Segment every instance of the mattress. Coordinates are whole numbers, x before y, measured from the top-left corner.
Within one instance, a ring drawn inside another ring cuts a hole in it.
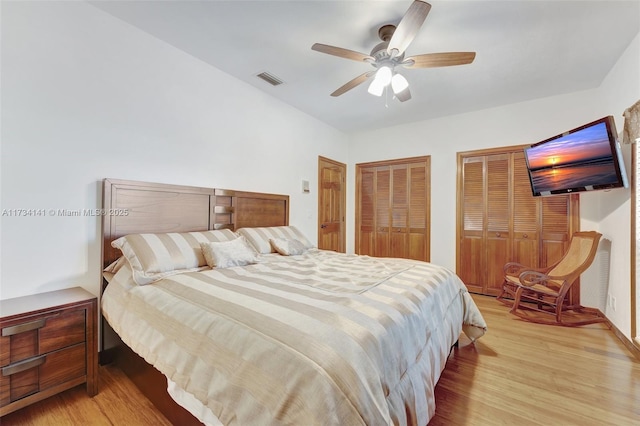
[[[403,259],[384,259],[312,249],[299,256],[262,255],[258,264],[177,274],[148,285],[136,285],[127,264],[115,274],[102,297],[102,314],[127,345],[166,376],[172,384],[204,406],[222,425],[426,425],[435,412],[434,390],[450,350],[463,330],[474,341],[486,331],[486,323],[460,279],[451,271],[433,264]]]

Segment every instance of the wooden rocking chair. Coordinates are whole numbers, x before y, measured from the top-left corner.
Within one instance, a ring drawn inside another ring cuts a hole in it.
[[[569,326],[576,326],[607,321],[594,308],[586,308],[580,305],[570,305],[566,297],[572,285],[578,278],[592,263],[596,254],[601,234],[594,231],[577,232],[572,236],[568,250],[558,262],[546,268],[533,268],[514,262],[505,263],[503,288],[496,299],[511,307],[510,313],[527,320],[538,323]],[[571,315],[574,319],[568,320],[562,316],[568,311],[572,311],[577,315]]]

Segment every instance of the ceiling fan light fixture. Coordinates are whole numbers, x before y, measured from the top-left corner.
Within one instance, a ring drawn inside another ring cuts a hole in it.
[[[394,94],[398,94],[407,89],[409,85],[408,82],[405,77],[400,74],[396,73],[391,79],[391,83]]]
[[[375,76],[374,81],[379,81],[382,85],[383,87],[389,85],[392,79],[393,72],[392,71],[388,66],[382,66],[377,71]]]
[[[387,24],[380,27],[378,31],[378,35],[382,42],[377,44],[368,55],[348,49],[319,43],[312,44],[312,50],[331,55],[355,61],[368,63],[373,66],[376,70],[361,75],[351,80],[333,92],[331,96],[339,96],[368,80],[375,72],[375,77],[368,90],[372,94],[380,97],[390,83],[395,97],[402,102],[412,99],[408,83],[402,75],[394,75],[394,70],[400,67],[412,69],[444,67],[469,64],[475,60],[476,52],[448,52],[414,55],[405,59],[405,52],[416,36],[430,11],[431,5],[424,0],[414,0],[397,25]]]
[[[372,95],[380,97],[382,94],[384,90],[385,85],[380,79],[374,78],[374,79],[369,86],[368,91]]]

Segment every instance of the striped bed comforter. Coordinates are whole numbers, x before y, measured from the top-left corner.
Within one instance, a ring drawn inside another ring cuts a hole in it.
[[[258,264],[174,275],[149,285],[139,286],[134,283],[128,266],[123,267],[113,278],[102,297],[103,315],[126,344],[175,383],[205,405],[225,425],[426,425],[435,412],[434,389],[450,349],[462,330],[472,339],[480,337],[487,328],[484,320],[459,278],[447,269],[429,263],[400,259],[387,259],[342,254],[314,249],[301,256],[264,255]]]

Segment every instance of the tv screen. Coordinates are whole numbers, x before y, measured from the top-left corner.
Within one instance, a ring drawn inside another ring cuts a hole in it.
[[[628,187],[628,183],[614,121],[613,116],[608,116],[532,145],[524,150],[533,196],[541,196],[624,187]]]

